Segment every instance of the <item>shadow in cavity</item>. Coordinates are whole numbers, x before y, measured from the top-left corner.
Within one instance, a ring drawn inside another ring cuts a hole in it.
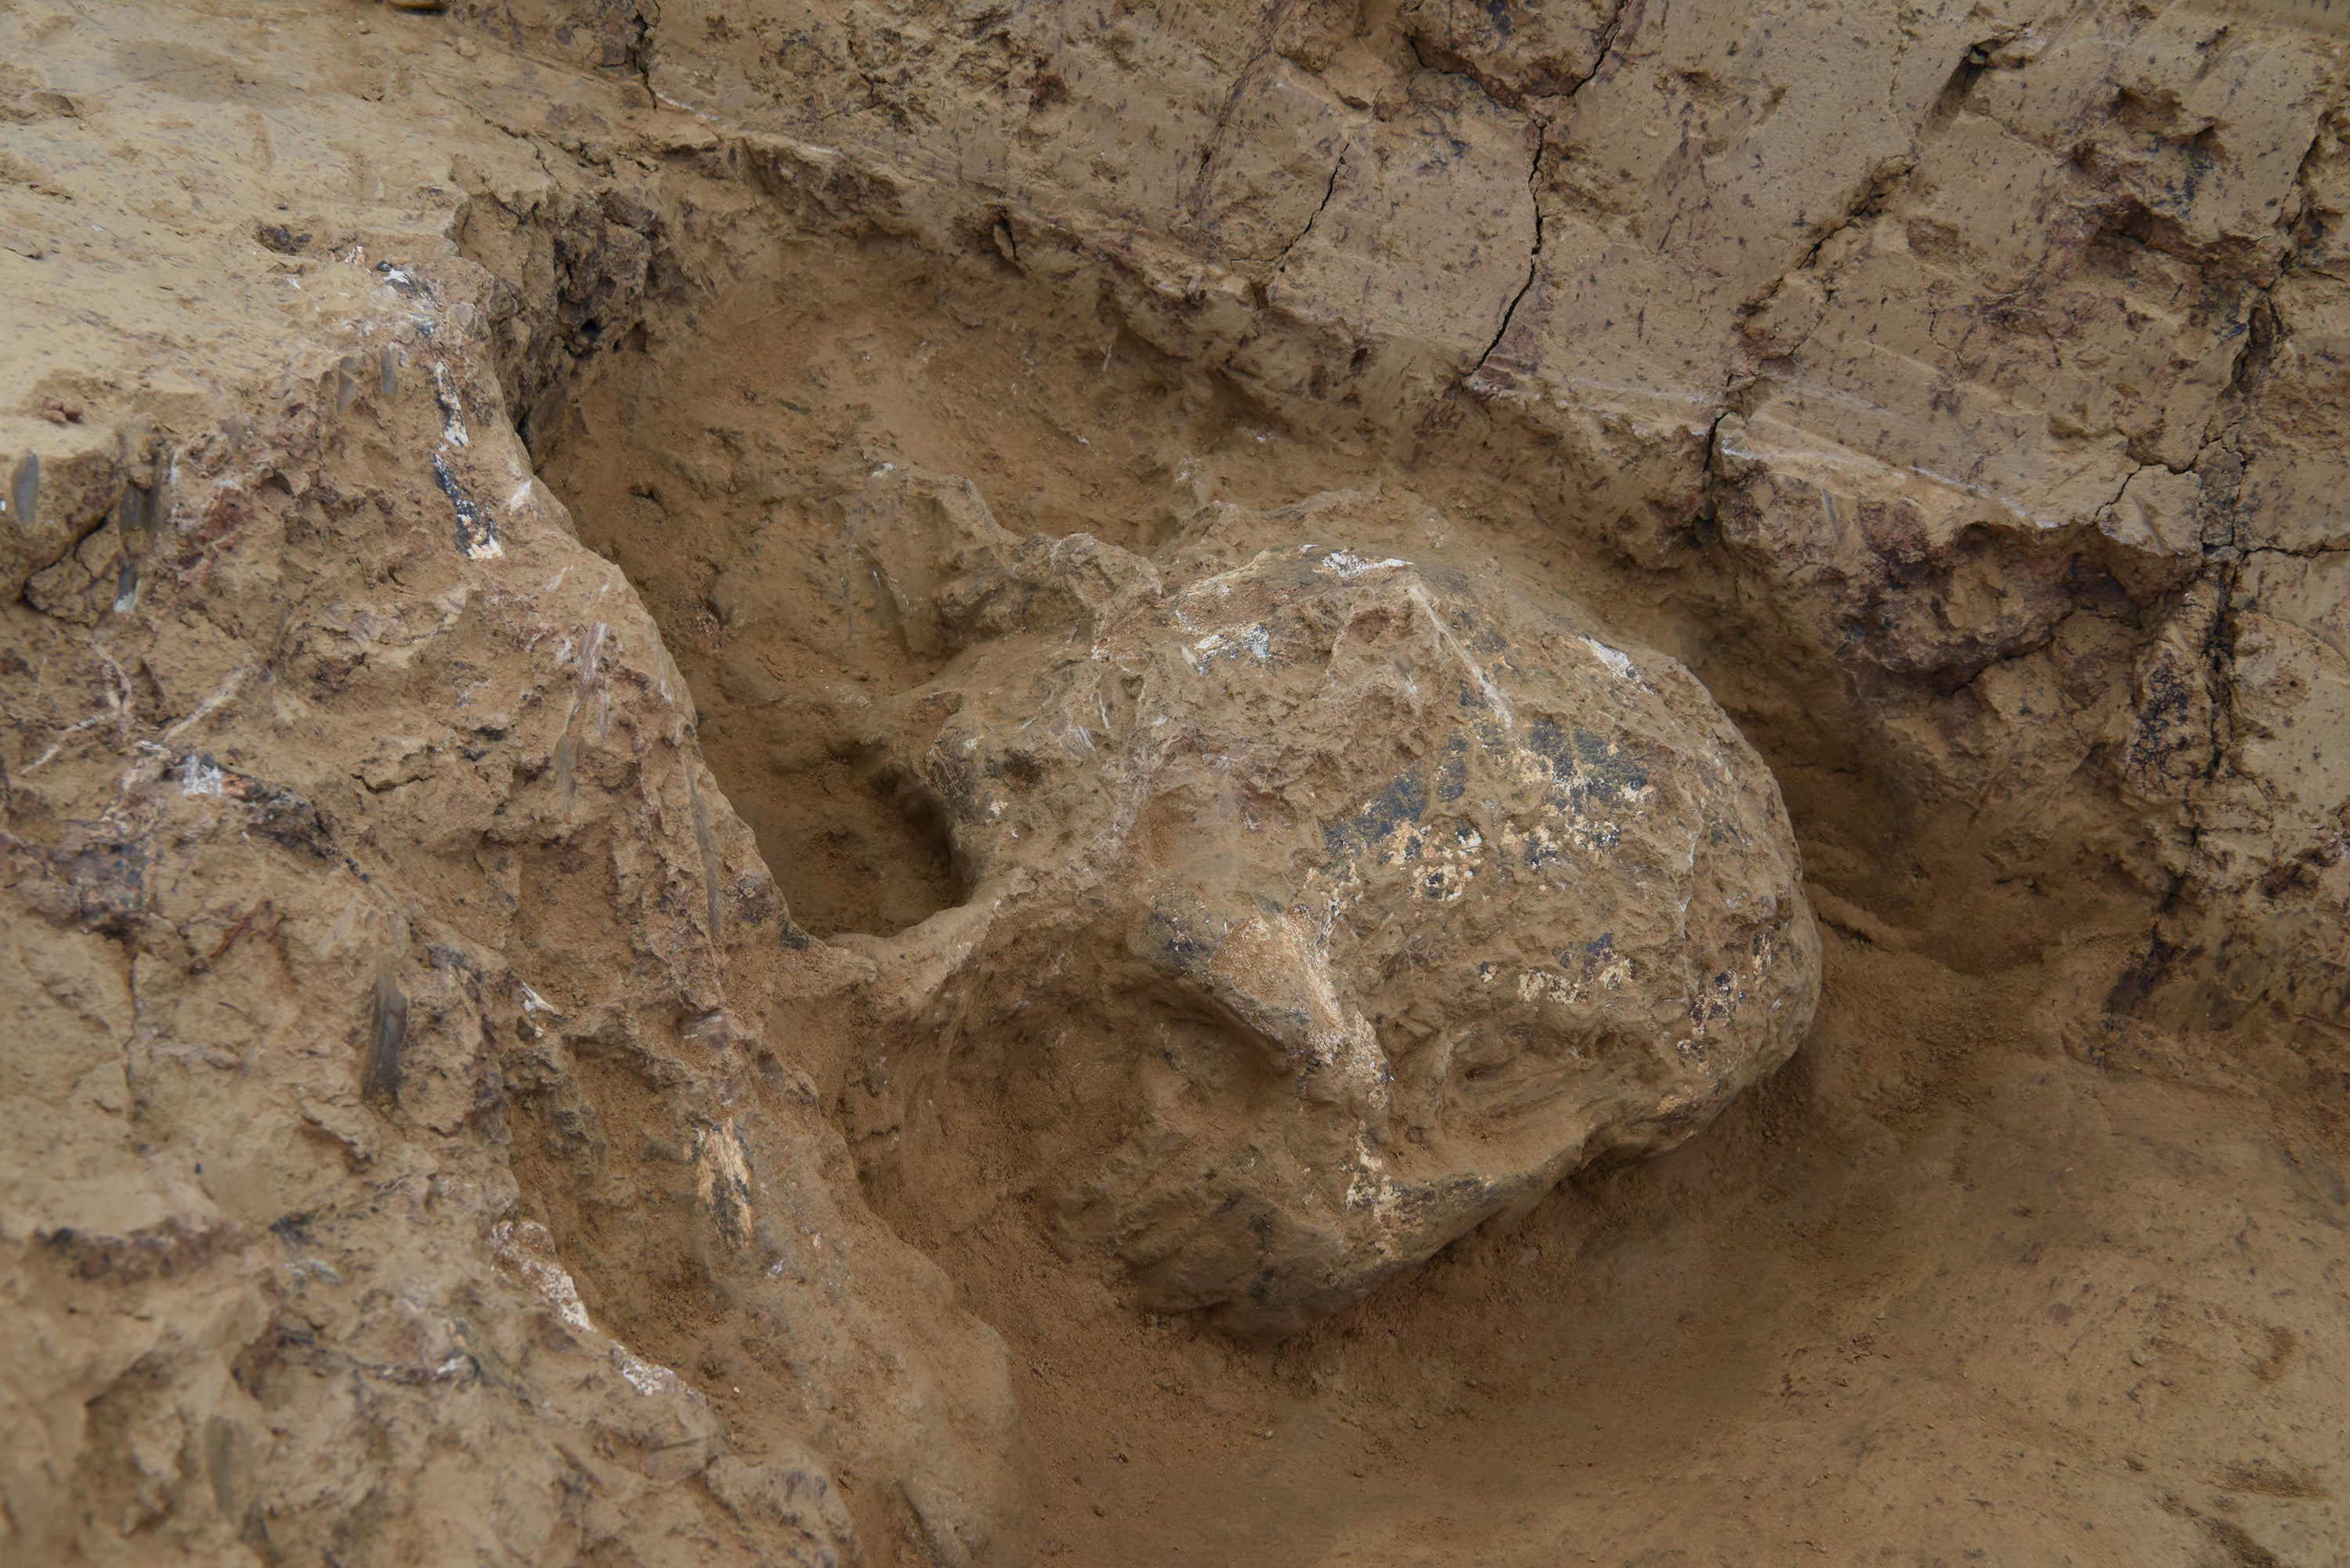
[[[945,822],[924,796],[850,760],[827,759],[809,765],[770,765],[764,775],[728,783],[732,803],[752,829],[798,924],[818,938],[853,932],[888,937],[963,901],[964,890],[954,867]]]
[[[909,781],[880,767],[877,726],[932,723],[920,692],[952,656],[909,609],[936,585],[924,546],[937,488],[964,485],[1015,535],[1081,532],[1145,549],[1205,493],[1185,487],[1194,464],[1270,462],[1263,424],[1217,383],[1185,375],[1106,317],[1092,296],[1063,298],[900,242],[764,248],[692,313],[652,314],[643,329],[590,357],[531,426],[540,476],[570,508],[582,541],[617,564],[636,587],[694,695],[701,750],[737,814],[751,826],[797,925],[819,937],[899,932],[963,898],[941,821]],[[886,495],[889,474],[943,477]]]

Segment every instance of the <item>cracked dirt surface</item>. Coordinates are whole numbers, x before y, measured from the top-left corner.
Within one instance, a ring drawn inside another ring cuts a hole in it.
[[[373,5],[0,0],[0,1544],[13,1562],[966,1563],[2330,1563],[2342,1561],[2349,603],[2339,505],[2350,175],[2339,21],[2301,0],[2172,5],[1033,5],[457,0],[440,15]],[[1639,691],[1704,734],[1747,805],[1684,822]],[[1682,899],[1783,932],[1804,964],[1743,982]],[[1739,1015],[1811,986],[1817,1017],[1783,1067]]]

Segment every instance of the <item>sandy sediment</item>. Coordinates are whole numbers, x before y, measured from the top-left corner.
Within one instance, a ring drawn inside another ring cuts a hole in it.
[[[2330,1562],[2342,1554],[2345,661],[2340,521],[2344,45],[2318,7],[1269,5],[1133,8],[578,4],[19,5],[0,26],[0,1233],[11,1347],[0,1382],[0,1548],[26,1562],[1028,1563]]]

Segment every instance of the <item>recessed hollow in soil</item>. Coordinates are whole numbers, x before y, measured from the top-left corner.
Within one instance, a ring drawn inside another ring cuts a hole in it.
[[[622,566],[645,599],[697,699],[702,750],[734,807],[753,829],[797,924],[816,935],[896,933],[961,900],[963,889],[936,811],[918,782],[874,766],[865,732],[877,703],[920,685],[944,660],[908,638],[886,572],[840,500],[870,474],[913,467],[970,478],[1014,533],[1079,533],[1147,550],[1176,514],[1215,489],[1206,471],[1277,469],[1264,417],[1219,380],[1176,373],[1158,353],[1067,301],[1014,306],[1018,288],[983,275],[940,276],[935,258],[899,243],[781,247],[768,274],[745,275],[712,318],[667,324],[600,358],[561,408],[534,418],[542,477],[569,505],[584,541]]]
[[[856,932],[887,936],[903,930],[962,899],[950,844],[931,803],[899,783],[867,775],[852,760],[830,760],[793,768],[788,741],[780,743],[772,784],[738,792],[730,797],[760,840],[763,852],[785,888],[796,923],[817,937]]]
[[[1812,1539],[2026,1563],[2098,1521],[2090,1562],[2180,1561],[2215,1535],[2194,1519],[2130,1501],[2257,1469],[2282,1397],[2340,1334],[2284,1304],[2253,1321],[2221,1301],[2245,1212],[2284,1235],[2312,1204],[2254,1096],[2091,1066],[2049,1012],[2064,968],[1981,954],[2135,936],[2057,911],[1945,940],[1892,923],[1920,888],[1971,887],[1949,863],[1886,849],[1898,801],[1850,764],[1835,698],[1761,657],[1730,616],[1699,614],[1708,563],[1669,579],[1623,568],[1546,531],[1527,486],[1472,442],[1426,451],[1413,471],[1295,441],[1210,375],[1169,364],[1093,308],[890,242],[786,246],[699,322],[671,321],[592,364],[536,453],[587,541],[624,567],[696,693],[703,752],[806,930],[890,935],[967,896],[934,805],[868,743],[870,715],[937,675],[942,655],[908,643],[885,577],[837,501],[886,464],[964,477],[1014,533],[1087,533],[1147,552],[1187,513],[1218,497],[1277,507],[1322,492],[1390,483],[1429,497],[1427,536],[1449,552],[1562,574],[1627,632],[1683,658],[1721,696],[1783,780],[1826,923],[1826,998],[1811,1043],[1690,1146],[1644,1166],[1585,1176],[1280,1346],[1233,1343],[1191,1316],[1146,1317],[1101,1260],[1060,1256],[982,1130],[920,1164],[875,1159],[898,1136],[844,1116],[871,1202],[1006,1340],[1040,1481],[1044,1560],[1089,1563],[1557,1563],[1598,1542],[1607,1561],[1774,1562],[1776,1544]],[[844,1106],[868,1040],[796,1040]],[[2329,1288],[2287,1247],[2260,1263],[2315,1300]],[[682,1336],[664,1351],[680,1366],[736,1364]],[[2240,1488],[2230,1503],[2272,1532],[2282,1513]]]

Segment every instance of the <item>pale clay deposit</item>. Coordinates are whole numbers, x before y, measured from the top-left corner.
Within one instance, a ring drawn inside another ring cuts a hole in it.
[[[2350,13],[2308,0],[1878,3],[867,4],[867,0],[0,0],[0,1563],[926,1565],[2319,1564],[2350,1563]]]

